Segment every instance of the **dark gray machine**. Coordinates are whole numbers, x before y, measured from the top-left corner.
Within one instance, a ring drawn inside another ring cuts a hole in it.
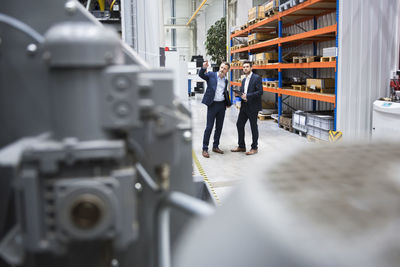
[[[192,175],[190,112],[180,104],[174,101],[172,73],[166,70],[150,70],[129,47],[123,44],[116,33],[100,24],[75,0],[22,1],[18,0],[0,4],[0,249],[1,266],[170,266],[170,244],[174,245],[176,239],[188,220],[185,214],[206,215],[213,211],[210,206],[194,197],[197,191]],[[169,207],[176,207],[179,211],[169,211]]]

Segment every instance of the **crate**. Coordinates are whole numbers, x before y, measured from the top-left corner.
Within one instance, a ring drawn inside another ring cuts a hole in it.
[[[323,48],[323,55],[321,56],[326,57],[336,57],[337,55],[337,48],[335,47],[329,47],[327,48]]]
[[[316,138],[320,140],[327,141],[329,142],[329,130],[326,130],[322,129],[309,125],[307,125],[307,136],[311,136]]]
[[[261,33],[254,33],[249,35],[248,36],[248,42],[253,40],[264,41],[276,38],[279,36],[277,34]]]
[[[250,9],[249,8],[248,15],[248,21],[251,22],[252,22],[258,19],[262,19],[265,18],[264,7],[265,6],[257,6]]]
[[[306,87],[318,91],[321,89],[326,89],[335,88],[335,79],[329,78],[325,78],[321,79],[307,79],[306,82]]]
[[[307,119],[307,126],[312,126],[321,129],[329,131],[329,130],[333,130],[334,126],[334,117],[330,115],[310,114],[308,114]]]
[[[292,115],[281,115],[279,119],[279,127],[289,131],[291,132],[293,131],[292,124]]]
[[[262,61],[268,60],[272,62],[273,61],[278,61],[278,53],[272,52],[266,52],[264,53],[259,53],[255,55],[255,59],[258,60],[264,60]]]
[[[306,122],[307,124],[307,113],[303,112],[305,111],[297,110],[299,111],[294,112],[292,116],[292,127],[297,130],[302,132],[307,133],[307,127]]]
[[[280,12],[284,11],[290,8],[291,6],[292,8],[292,0],[280,0],[279,11]]]

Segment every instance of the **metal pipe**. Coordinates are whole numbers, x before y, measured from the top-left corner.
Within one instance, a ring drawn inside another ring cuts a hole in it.
[[[174,192],[170,193],[167,199],[167,204],[172,207],[176,208],[188,214],[188,215],[199,216],[209,216],[214,213],[214,209],[210,205],[205,202],[185,194],[180,192]]]
[[[44,42],[44,38],[43,36],[28,25],[14,18],[4,14],[0,13],[0,22],[2,22],[13,27],[29,36],[39,43],[43,43]]]
[[[87,10],[89,10],[91,4],[91,0],[88,0],[86,7]]]
[[[176,24],[176,18],[175,20],[176,14],[175,0],[171,0],[171,15],[172,19],[171,20],[171,24]],[[172,46],[176,46],[176,29],[172,29],[171,32],[171,44]]]
[[[170,226],[169,228],[170,220],[170,208],[172,207],[184,212],[187,214],[196,216],[205,217],[210,215],[214,213],[214,209],[208,204],[202,201],[188,195],[178,192],[171,192],[162,199],[160,201],[157,207],[156,212],[155,228],[156,232],[156,238],[155,242],[156,246],[157,266],[162,267],[171,267],[170,246]]]
[[[203,1],[191,17],[187,23],[188,26],[192,20],[193,20],[196,15],[200,10],[202,7],[207,1],[208,0],[203,0]]]
[[[136,166],[136,168],[142,178],[152,190],[156,192],[160,190],[160,188],[148,173],[140,163],[137,163]]]

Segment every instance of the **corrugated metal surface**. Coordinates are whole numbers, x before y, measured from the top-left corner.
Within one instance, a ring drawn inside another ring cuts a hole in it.
[[[284,102],[293,108],[308,111],[313,109],[312,100],[304,99],[296,97],[289,97],[283,96]],[[309,20],[296,25],[290,26],[283,29],[283,33],[292,35],[301,33],[305,31],[310,31],[314,29],[314,20]],[[285,48],[283,50],[283,54],[290,52],[297,52],[303,55],[313,55],[313,44],[305,44],[300,46]],[[310,69],[296,69],[294,70],[284,70],[284,77],[301,77],[312,78],[314,72]],[[336,13],[331,13],[326,15],[322,16],[317,19],[317,28],[320,28],[336,24]],[[317,69],[316,78],[334,78],[335,73],[333,69]],[[322,55],[322,50],[323,48],[335,46],[335,41],[318,42],[317,49],[317,55]],[[334,104],[322,102],[317,102],[316,110],[334,110]],[[292,110],[287,105],[283,105],[284,112],[289,112]]]
[[[370,136],[372,120],[372,102],[380,97],[388,94],[390,77],[396,68],[398,55],[398,25],[399,1],[395,0],[339,0],[339,44],[337,114],[337,129],[344,133],[345,138],[357,138]]]

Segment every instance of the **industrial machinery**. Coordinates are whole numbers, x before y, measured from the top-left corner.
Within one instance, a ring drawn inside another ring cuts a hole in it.
[[[152,70],[127,46],[121,42],[117,33],[101,25],[77,0],[47,0],[42,2],[17,0],[3,3],[0,8],[0,191],[0,266],[169,266],[171,248],[190,217],[186,213],[193,215],[208,215],[214,210],[211,206],[195,197],[201,190],[202,184],[194,183],[192,176],[190,112],[181,104],[174,101],[172,74],[166,70]]]

